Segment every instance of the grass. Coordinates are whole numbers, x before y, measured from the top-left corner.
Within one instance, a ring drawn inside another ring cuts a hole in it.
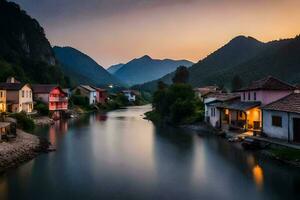
[[[289,148],[271,148],[270,151],[273,155],[280,158],[281,159],[287,160],[290,161],[294,161],[298,160],[299,162],[300,158],[300,150],[293,149]]]

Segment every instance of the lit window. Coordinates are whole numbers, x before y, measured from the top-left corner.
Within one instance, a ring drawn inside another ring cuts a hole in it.
[[[282,127],[282,117],[280,116],[272,116],[272,126],[278,127]]]

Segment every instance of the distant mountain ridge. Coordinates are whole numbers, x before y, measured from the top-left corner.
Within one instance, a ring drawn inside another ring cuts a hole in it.
[[[107,70],[109,73],[113,74],[125,65],[122,63],[114,65],[113,65],[108,68]]]
[[[61,64],[64,72],[74,80],[76,84],[88,84],[98,86],[106,86],[110,84],[122,85],[121,81],[120,81],[108,72],[101,66],[95,61],[87,55],[74,48],[70,47],[61,47],[55,46],[53,48],[56,57]]]
[[[166,59],[162,60],[156,59],[152,59],[150,56],[146,55],[142,57],[134,59],[129,62],[125,64],[113,73],[115,76],[121,80],[129,85],[140,84],[149,81],[154,80],[164,75],[173,71],[178,67],[182,65],[188,67],[192,65],[193,63],[187,60],[176,60]]]
[[[205,58],[189,68],[190,76],[189,82],[195,87],[216,84],[230,89],[231,80],[232,80],[234,76],[240,76],[242,78],[244,85],[268,75],[272,75],[292,83],[300,82],[300,56],[298,56],[300,48],[299,36],[295,38],[268,42],[266,43],[261,42],[251,37],[238,36]],[[154,90],[158,80],[164,81],[166,83],[170,83],[174,73],[173,72],[157,80],[146,83],[140,86],[142,89],[149,90]]]

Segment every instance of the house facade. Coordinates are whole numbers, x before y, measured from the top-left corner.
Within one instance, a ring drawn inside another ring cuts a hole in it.
[[[2,90],[0,87],[0,113],[5,112],[7,111],[6,98],[6,90]]]
[[[21,112],[23,111],[27,113],[31,113],[33,110],[33,99],[31,86],[29,84],[17,83],[0,83],[0,86],[1,90],[5,90],[6,92],[6,110],[9,112]]]
[[[220,102],[213,104],[219,111],[219,118],[220,128],[225,129],[232,129],[250,131],[261,132],[262,128],[263,117],[261,107],[284,97],[294,92],[295,87],[289,84],[270,76],[263,79],[256,81],[252,82],[249,86],[233,92],[241,98],[239,100]]]
[[[132,90],[125,90],[121,92],[127,97],[127,98],[129,102],[135,102],[136,100],[136,94],[137,96],[136,91]]]
[[[95,88],[96,90],[96,99],[97,103],[103,104],[107,103],[108,99],[108,95],[107,90],[100,88]]]
[[[32,85],[33,90],[34,98],[36,101],[42,101],[42,102],[47,104],[48,105],[49,111],[64,111],[68,110],[68,94],[63,91],[62,88],[56,85]]]
[[[226,102],[235,101],[239,100],[239,95],[235,94],[225,93],[211,93],[206,95],[203,101],[204,101],[205,109],[205,119],[207,123],[216,128],[220,128],[221,126],[222,118],[221,113],[221,109],[218,108],[218,106]]]
[[[279,139],[296,142],[300,143],[300,93],[293,93],[274,102],[269,104],[262,107],[263,115],[263,133],[269,137],[277,138]]]
[[[97,102],[97,93],[96,89],[88,85],[80,85],[78,86],[72,90],[73,95],[74,94],[78,94],[82,96],[87,97],[90,105],[96,104]]]

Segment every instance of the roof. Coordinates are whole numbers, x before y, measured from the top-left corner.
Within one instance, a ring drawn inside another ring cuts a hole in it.
[[[80,87],[90,92],[95,92],[96,90],[92,87],[88,85],[81,85],[78,87]]]
[[[241,91],[258,90],[293,90],[297,89],[293,86],[283,81],[278,79],[271,76],[269,76],[267,77],[253,82],[247,87],[240,89],[236,91]]]
[[[211,93],[207,95],[206,98],[214,98],[218,101],[222,101],[222,102],[231,100],[240,98],[240,95],[239,94],[229,93]]]
[[[0,83],[0,89],[4,90],[15,91],[21,90],[26,84],[22,83]]]
[[[281,111],[295,113],[299,113],[300,115],[300,93],[293,93],[276,101],[262,107],[262,109],[267,110]]]
[[[54,85],[40,84],[34,84],[36,85],[32,85],[33,92],[36,93],[48,93],[55,88],[59,87],[58,85]]]
[[[221,108],[229,109],[234,110],[246,111],[253,108],[257,107],[261,105],[261,102],[248,102],[236,101],[232,101],[230,102],[226,102],[216,106],[216,107]]]
[[[96,88],[97,91],[102,92],[106,92],[108,90],[101,88]]]

